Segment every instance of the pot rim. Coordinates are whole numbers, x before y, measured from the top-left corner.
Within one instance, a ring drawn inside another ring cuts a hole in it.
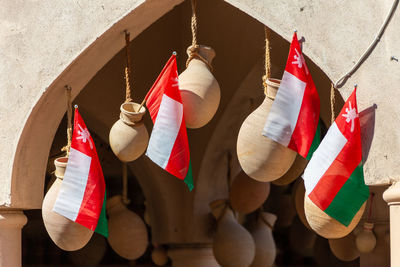
[[[134,110],[140,106],[140,104],[133,102],[126,102],[122,104],[121,103],[120,110],[121,112],[128,115],[132,115],[145,114],[146,110],[147,109],[143,106],[141,107],[139,111],[130,111],[125,108],[125,107],[129,105],[129,106],[133,106],[133,110]]]
[[[63,167],[67,166],[68,161],[68,157],[64,156],[65,157],[60,157],[55,159],[54,161],[54,165],[58,167]]]

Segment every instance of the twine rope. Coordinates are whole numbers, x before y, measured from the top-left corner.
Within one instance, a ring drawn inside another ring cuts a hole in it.
[[[66,157],[69,157],[72,139],[72,113],[71,94],[72,89],[69,85],[65,86],[66,92],[66,97],[67,103],[66,101],[67,107],[67,145],[60,150],[66,152]]]
[[[130,199],[128,197],[128,179],[127,168],[127,164],[128,163],[124,162],[122,164],[122,202],[127,205],[130,203]]]
[[[196,0],[191,0],[191,7],[192,11],[191,22],[192,40],[192,44],[188,47],[187,51],[188,55],[188,58],[186,62],[186,66],[187,68],[190,62],[190,61],[194,59],[195,58],[201,60],[208,67],[210,71],[213,71],[213,68],[209,62],[204,57],[199,54],[199,51],[200,47],[197,42],[197,26],[196,5]]]
[[[130,40],[130,33],[127,31],[125,31],[125,43],[126,43],[125,47],[126,61],[125,72],[126,90],[126,98],[125,102],[130,102],[132,101],[131,94],[131,87],[130,82],[131,84],[130,75],[131,77],[130,58],[129,48]]]
[[[367,220],[369,223],[372,215],[372,209],[374,197],[375,194],[372,192],[370,194],[370,203],[368,215]]]
[[[335,120],[335,112],[334,108],[335,102],[335,89],[333,83],[331,83],[330,101],[331,107],[331,124],[333,124]]]
[[[269,98],[273,100],[275,99],[275,97],[268,94],[268,92],[267,87],[268,89],[267,81],[271,74],[271,67],[270,48],[270,31],[268,27],[264,26],[265,36],[265,74],[262,78],[264,89],[264,94]]]

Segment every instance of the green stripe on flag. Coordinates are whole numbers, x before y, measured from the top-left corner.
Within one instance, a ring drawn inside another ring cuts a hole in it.
[[[332,217],[347,227],[351,223],[352,219],[359,210],[363,204],[369,197],[369,188],[364,182],[363,167],[361,163],[360,163],[353,172],[350,177],[342,187],[325,211],[328,215]]]
[[[321,120],[319,120],[317,127],[317,129],[315,134],[311,145],[306,158],[308,160],[310,160],[313,154],[316,150],[321,142]]]
[[[100,216],[96,227],[95,232],[102,235],[107,238],[109,234],[108,231],[108,223],[106,215],[106,193],[105,191],[104,197],[103,204]]]
[[[191,162],[190,160],[189,167],[189,168],[185,178],[184,177],[184,181],[187,185],[189,189],[189,191],[193,191],[192,190],[194,187],[193,183],[192,168]]]

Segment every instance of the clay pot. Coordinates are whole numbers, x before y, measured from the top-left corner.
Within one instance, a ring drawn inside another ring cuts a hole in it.
[[[365,222],[363,228],[363,230],[357,235],[356,239],[356,243],[358,250],[362,253],[371,253],[375,248],[377,240],[373,232],[374,225],[373,223]]]
[[[286,173],[280,178],[271,182],[274,183],[272,184],[281,186],[282,185],[287,185],[291,183],[299,177],[303,172],[308,162],[307,160],[298,154],[297,154],[295,159],[292,165]]]
[[[143,255],[147,248],[148,244],[148,235],[146,227],[143,221],[138,215],[131,211],[123,204],[121,195],[117,195],[107,200],[107,209],[109,216],[108,227],[109,225],[109,234],[108,241],[113,250],[122,257],[131,260],[136,259]]]
[[[255,257],[250,267],[268,267],[272,266],[275,260],[276,254],[276,248],[272,233],[272,228],[277,218],[276,215],[270,213],[264,212],[259,212],[259,216],[255,228],[251,232],[252,235],[255,242],[256,250]]]
[[[259,208],[266,200],[269,194],[270,190],[270,184],[267,182],[259,182],[255,180],[250,178],[242,171],[237,175],[232,184],[230,192],[230,204],[234,210],[244,214],[247,214],[252,212]]]
[[[69,253],[68,257],[72,263],[76,266],[83,266],[87,267],[92,266],[99,266],[99,264],[103,258],[105,254],[107,247],[106,241],[104,237],[98,234],[94,234],[88,244],[81,249],[77,251],[71,252]]]
[[[186,125],[189,128],[199,128],[207,124],[212,119],[218,108],[221,94],[219,85],[206,63],[196,57],[190,61],[186,70],[179,75],[179,86],[181,94]],[[210,47],[204,46],[200,46],[198,52],[199,55],[211,65],[211,61],[216,55],[214,50]],[[189,56],[191,46],[187,51]]]
[[[332,239],[341,238],[349,234],[357,225],[360,220],[363,213],[365,209],[365,202],[358,211],[351,222],[347,227],[340,223],[338,221],[331,217],[314,204],[309,198],[308,196],[305,196],[304,204],[305,210],[306,218],[311,228],[318,234],[328,239]]]
[[[134,160],[141,156],[147,148],[149,137],[147,130],[142,120],[146,110],[143,106],[138,112],[137,110],[140,105],[132,102],[126,102],[121,105],[120,109],[121,111],[119,120],[115,122],[110,131],[109,138],[109,142],[112,150],[119,159],[124,162],[129,162]]]
[[[153,263],[159,266],[164,266],[168,261],[168,257],[166,252],[164,248],[160,247],[155,247],[152,252],[151,255],[151,256]]]
[[[217,200],[210,203],[212,213],[217,220],[217,229],[214,237],[213,248],[214,255],[217,261],[221,266],[228,267],[237,267],[250,266],[254,259],[255,255],[255,243],[249,232],[241,225],[237,222],[231,209],[228,205],[226,200]]]
[[[54,162],[56,169],[55,174],[57,178],[47,192],[42,204],[42,215],[45,227],[52,241],[60,248],[67,251],[72,251],[80,249],[88,243],[94,232],[87,228],[57,213],[53,212],[53,208],[55,203],[62,183],[68,160],[65,156],[61,158],[57,158]]]
[[[351,233],[346,236],[342,238],[336,239],[330,239],[329,241],[329,245],[332,252],[337,258],[343,261],[352,261],[358,258],[360,255],[359,251],[358,251],[356,246],[355,237],[353,233]]]
[[[275,180],[283,176],[289,169],[292,165],[296,157],[296,152],[262,135],[263,130],[268,114],[273,102],[269,97],[265,97],[263,103],[245,119],[239,131],[237,143],[237,153],[240,165],[245,173],[252,178],[261,182],[266,182]],[[279,87],[280,80],[272,79],[267,80],[268,85],[267,90],[269,96],[275,96]]]
[[[278,202],[276,203],[277,207],[276,213],[278,218],[276,223],[276,227],[279,228],[283,228],[290,227],[296,214],[296,210],[292,199],[292,195],[288,193],[283,193],[278,196]]]
[[[306,227],[311,230],[311,228],[306,218],[304,207],[305,190],[304,181],[303,179],[299,179],[294,185],[293,190],[293,199],[296,211],[298,216],[300,220],[303,224]]]
[[[289,233],[289,244],[293,251],[300,255],[304,257],[311,257],[313,256],[315,240],[316,240],[317,236],[315,232],[305,227],[297,215],[293,221],[292,225],[290,226]]]

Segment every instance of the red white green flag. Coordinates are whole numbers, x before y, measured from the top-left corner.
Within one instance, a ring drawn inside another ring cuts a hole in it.
[[[76,107],[74,118],[74,129],[71,142],[70,152],[66,169],[61,187],[54,206],[53,211],[73,221],[82,225],[91,230],[108,237],[108,225],[106,217],[106,188],[103,174],[93,140]]]
[[[262,134],[267,137],[295,151],[305,158],[310,159],[313,153],[320,143],[320,129],[319,125],[320,103],[319,96],[303,56],[296,32],[294,33],[284,73],[278,91],[267,118]]]
[[[335,121],[330,127],[320,145],[313,155],[303,175],[307,195],[318,207],[330,216],[346,226],[348,226],[357,212],[369,196],[369,188],[365,185],[364,180],[362,161],[362,151],[360,127],[360,122],[357,109],[356,94],[355,88]]]
[[[166,171],[180,179],[183,179],[189,188],[189,190],[193,190],[193,183],[188,140],[183,111],[183,106],[180,93],[176,60],[176,56],[172,55],[168,61],[150,90],[145,97],[146,101],[146,105],[148,109],[154,125],[150,138],[146,154],[151,160]]]

